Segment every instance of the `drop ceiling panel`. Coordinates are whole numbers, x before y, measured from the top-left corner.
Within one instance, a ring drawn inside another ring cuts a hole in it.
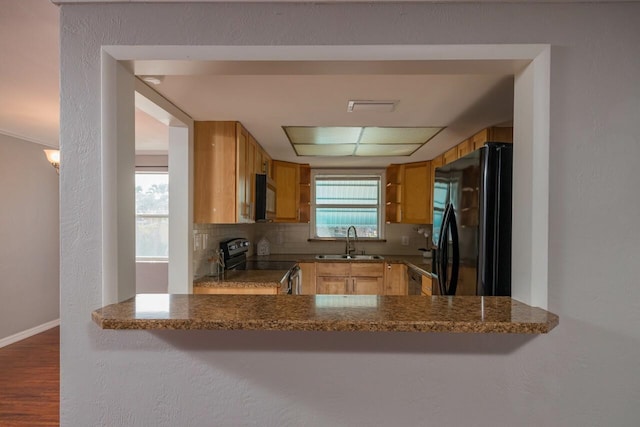
[[[391,144],[387,145],[383,144],[370,144],[368,145],[360,145],[357,149],[355,155],[360,156],[408,156],[420,148],[421,144]]]
[[[332,144],[330,145],[295,145],[294,148],[299,156],[351,156],[356,148],[356,144]]]
[[[295,144],[354,144],[358,142],[362,128],[360,127],[309,127],[287,126],[285,129],[290,141]]]
[[[360,144],[422,144],[426,142],[441,130],[441,127],[435,128],[410,128],[388,127],[367,127],[364,130],[360,140]]]

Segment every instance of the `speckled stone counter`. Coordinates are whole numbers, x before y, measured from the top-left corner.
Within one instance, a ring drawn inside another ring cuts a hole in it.
[[[249,287],[267,287],[280,286],[281,282],[285,277],[288,272],[287,270],[251,270],[247,271],[239,270],[229,270],[219,277],[207,276],[194,280],[193,287],[232,287],[236,288]]]
[[[420,270],[422,274],[431,275],[431,258],[424,257],[420,255],[383,255],[383,260],[374,260],[334,259],[317,259],[315,254],[272,254],[263,256],[253,256],[249,258],[250,260],[261,261],[281,261],[304,262],[367,262],[365,263],[377,262],[403,263]]]
[[[135,329],[140,330],[167,329],[322,331],[380,331],[537,334],[547,333],[558,324],[558,316],[547,311],[529,306],[507,297],[456,297],[321,295],[193,295],[139,294],[134,298],[96,310],[92,314],[93,321],[103,329]]]

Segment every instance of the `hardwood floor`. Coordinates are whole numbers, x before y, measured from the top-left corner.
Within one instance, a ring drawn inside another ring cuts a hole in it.
[[[0,349],[0,426],[4,427],[21,426],[59,426],[59,326],[34,336]]]

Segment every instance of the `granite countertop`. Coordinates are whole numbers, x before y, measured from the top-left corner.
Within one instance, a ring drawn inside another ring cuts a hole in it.
[[[380,262],[403,263],[420,270],[422,274],[431,275],[431,258],[424,257],[421,255],[388,255],[382,254],[383,260],[378,260],[374,259],[370,260],[336,259],[316,259],[317,254],[272,254],[259,256],[255,255],[248,258],[249,260],[264,261],[281,261],[304,262]]]
[[[240,288],[245,287],[249,288],[266,287],[280,287],[282,281],[288,272],[288,270],[251,270],[247,271],[239,270],[226,270],[223,275],[217,277],[209,276],[205,276],[193,281],[193,287],[231,287]]]
[[[325,331],[392,331],[415,332],[502,333],[535,334],[547,333],[559,324],[558,316],[539,308],[531,307],[508,297],[444,296],[424,297],[420,296],[296,295],[198,295],[139,294],[133,298],[95,310],[92,314],[93,321],[103,329],[136,330],[163,329]]]
[[[223,275],[218,277],[206,276],[195,279],[193,283],[193,287],[242,287],[251,288],[280,286],[281,282],[284,278],[287,272],[286,270],[226,270]],[[252,256],[247,259],[257,261],[281,261],[304,262],[381,262],[404,263],[418,269],[425,275],[430,275],[431,267],[431,260],[418,255],[414,256],[410,255],[383,255],[384,260],[319,260],[315,258],[317,254],[271,254],[273,255],[256,256]]]

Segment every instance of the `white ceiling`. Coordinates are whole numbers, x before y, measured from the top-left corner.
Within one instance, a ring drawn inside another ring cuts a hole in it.
[[[260,67],[246,62],[197,63],[140,61],[134,64],[135,73],[166,75],[162,83],[153,87],[196,120],[237,120],[242,122],[273,158],[308,163],[318,166],[336,166],[363,167],[429,159],[484,127],[511,121],[513,112],[513,86],[510,74],[522,64],[514,63],[488,63],[460,64],[408,62],[346,63],[263,62]],[[59,114],[58,8],[48,0],[3,0],[0,18],[0,132],[50,146],[58,146]],[[445,130],[409,158],[346,158],[296,157],[282,129],[283,125],[308,126],[446,126]],[[141,111],[136,111],[137,150],[157,154],[166,148],[167,128]],[[347,113],[348,99],[368,99],[399,100],[396,111],[389,113],[364,112]]]
[[[396,161],[416,161],[432,158],[446,148],[462,140],[484,127],[510,121],[513,113],[513,82],[511,77],[503,74],[434,75],[430,74],[308,74],[300,75],[289,74],[279,75],[167,75],[161,84],[152,86],[195,120],[239,120],[248,129],[271,156],[277,159],[310,163],[317,166],[377,166]],[[447,127],[444,131],[409,158],[375,158],[297,157],[281,126],[348,126]],[[347,112],[347,106],[349,99],[366,100],[399,100],[394,112]]]
[[[58,147],[59,119],[59,51],[58,8],[48,0],[10,0],[2,2],[0,16],[0,132],[52,147]]]

